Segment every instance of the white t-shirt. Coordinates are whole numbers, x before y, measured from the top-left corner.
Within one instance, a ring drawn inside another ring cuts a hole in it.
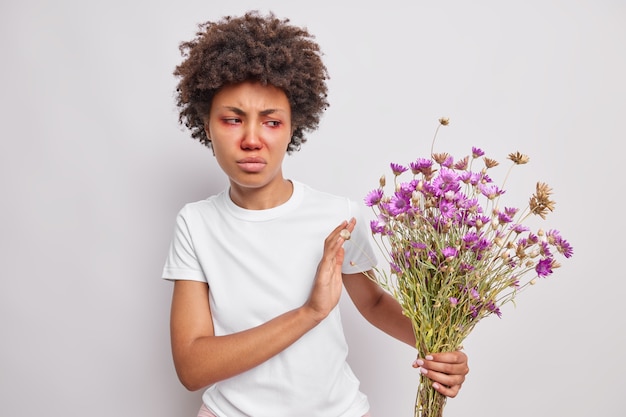
[[[228,190],[204,200],[186,205],[178,214],[174,236],[163,272],[163,278],[173,280],[191,280],[207,282],[209,286],[209,298],[216,335],[227,335],[260,325],[279,315],[303,305],[309,297],[318,264],[322,256],[324,240],[331,231],[343,221],[355,216],[357,223],[350,240],[344,242],[345,258],[342,273],[356,273],[371,269],[376,261],[370,243],[371,235],[369,226],[361,213],[361,206],[345,198],[323,193],[294,181],[294,190],[290,199],[282,205],[266,210],[247,210],[235,205],[229,197]],[[369,410],[367,397],[359,391],[359,383],[346,361],[348,349],[344,336],[339,310],[337,306],[326,319],[278,355],[248,371],[210,386],[203,395],[204,404],[219,417],[360,417]]]

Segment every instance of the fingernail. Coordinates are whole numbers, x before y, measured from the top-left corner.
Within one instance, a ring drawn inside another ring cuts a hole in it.
[[[433,388],[437,390],[441,387],[440,386],[438,383],[434,382],[432,385]]]
[[[422,374],[426,375],[428,372],[428,370],[424,368],[420,368],[419,370]]]
[[[428,360],[432,360],[434,359],[432,355],[428,355],[424,357],[426,358],[424,359]]]
[[[418,366],[422,366],[424,365],[424,361],[420,359],[417,359],[414,363]]]

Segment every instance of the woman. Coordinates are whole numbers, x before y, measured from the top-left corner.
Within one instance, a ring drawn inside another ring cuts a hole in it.
[[[292,417],[296,416],[359,417],[370,414],[368,401],[346,361],[347,349],[337,305],[343,286],[363,317],[379,329],[414,347],[415,341],[410,323],[395,300],[368,277],[375,263],[366,222],[360,220],[360,205],[344,198],[317,191],[282,174],[284,154],[299,150],[306,140],[305,132],[316,129],[327,104],[327,71],[320,57],[320,49],[306,29],[291,25],[288,20],[251,12],[239,17],[228,17],[201,25],[194,40],[180,44],[184,60],[173,73],[178,77],[177,98],[181,121],[190,129],[192,137],[211,148],[218,163],[229,180],[229,187],[219,194],[185,206],[178,214],[174,236],[162,277],[174,281],[171,315],[171,337],[174,362],[180,380],[188,390],[205,389],[199,416],[234,417]],[[461,352],[443,352],[416,359],[414,365],[434,381],[439,392],[452,398],[457,394],[468,371],[466,355]]]

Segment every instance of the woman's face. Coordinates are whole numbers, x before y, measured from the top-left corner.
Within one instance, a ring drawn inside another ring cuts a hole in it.
[[[209,116],[205,124],[206,133],[210,140],[218,163],[230,180],[231,190],[244,192],[251,189],[279,189],[285,185],[282,170],[282,163],[292,136],[291,115],[290,104],[285,93],[276,87],[250,82],[244,82],[239,84],[225,86],[214,96]]]

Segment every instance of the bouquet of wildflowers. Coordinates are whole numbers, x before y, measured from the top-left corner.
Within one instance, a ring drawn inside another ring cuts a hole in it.
[[[532,214],[543,218],[556,207],[551,197],[552,191],[547,184],[538,182],[525,210],[500,206],[500,198],[506,190],[494,184],[487,172],[499,162],[485,156],[483,150],[473,147],[471,154],[457,160],[445,153],[431,153],[431,158],[419,158],[407,166],[391,163],[394,179],[392,191],[385,193],[385,176],[381,177],[380,186],[366,195],[365,204],[373,209],[377,219],[371,222],[371,230],[389,266],[389,272],[379,269],[373,278],[401,304],[404,314],[411,319],[416,337],[416,347],[421,354],[461,349],[464,340],[481,319],[493,314],[501,316],[501,306],[513,300],[522,289],[551,274],[559,265],[554,256],[558,254],[569,259],[574,250],[556,229],[531,231],[523,222]],[[442,417],[446,397],[435,391],[429,379],[422,375],[418,390],[415,409],[415,417]],[[507,155],[513,166],[528,163],[529,157],[518,152]],[[448,119],[441,118],[434,138],[440,127],[448,124]],[[401,180],[402,174],[410,176],[405,182]]]

